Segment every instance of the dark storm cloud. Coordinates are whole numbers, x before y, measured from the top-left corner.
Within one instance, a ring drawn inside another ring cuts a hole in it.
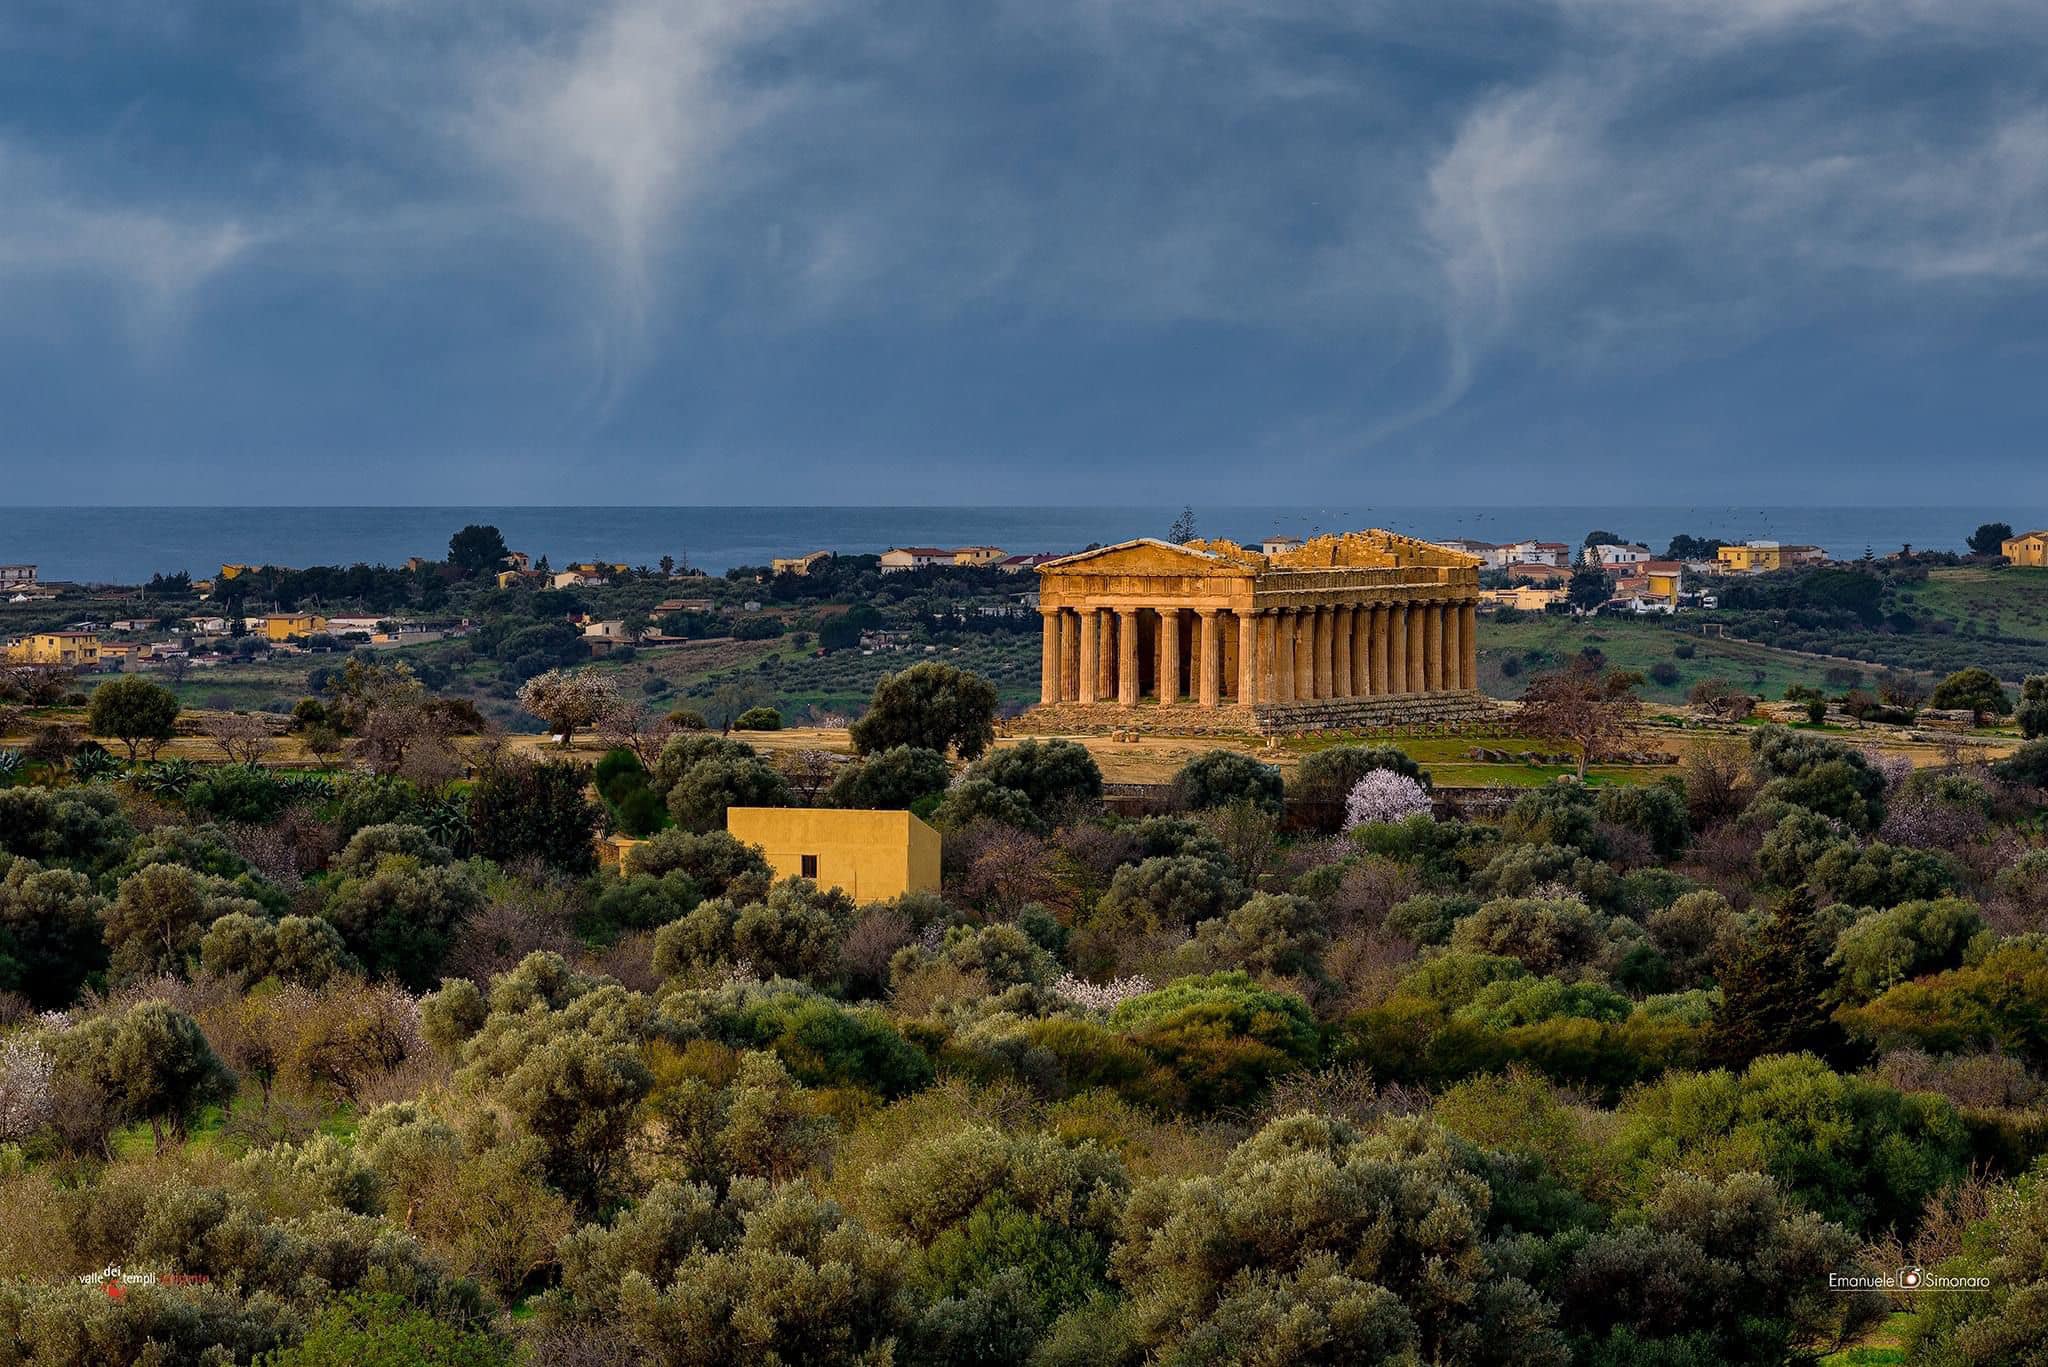
[[[1999,0],[1504,0],[1478,5],[1300,0],[878,0],[363,0],[238,4],[27,5],[0,20],[0,458],[23,499],[315,499],[339,480],[378,499],[704,499],[1149,498],[1168,475],[1209,499],[1276,494],[1275,481],[1423,499],[1460,498],[1476,474],[1492,498],[1718,496],[1733,481],[1768,479],[1772,496],[1833,497],[1853,479],[1877,502],[1929,467],[2043,489],[2034,454],[2048,234],[2048,10]]]

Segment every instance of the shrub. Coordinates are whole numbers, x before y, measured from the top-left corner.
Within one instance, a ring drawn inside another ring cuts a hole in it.
[[[920,802],[945,792],[951,780],[951,769],[945,757],[937,751],[910,746],[897,746],[870,756],[841,770],[825,793],[831,806],[858,809],[908,809]]]
[[[2031,937],[1995,945],[1976,962],[1897,985],[1867,1004],[1843,1009],[1841,1022],[1853,1034],[1883,1046],[1909,1045],[1940,1053],[1993,1049],[2019,1056],[2037,1069],[2048,1066],[2048,1025],[2039,1004],[2048,998],[2048,949]]]
[[[481,882],[467,865],[428,865],[412,855],[386,855],[379,858],[372,871],[342,878],[330,892],[325,913],[340,931],[348,948],[370,972],[390,975],[416,990],[424,989],[438,978],[450,944],[459,930],[484,904]]]
[[[260,904],[238,896],[230,883],[174,865],[155,863],[124,879],[105,915],[104,937],[109,950],[109,973],[117,981],[127,982],[164,974],[182,975],[198,952],[205,929],[221,916],[237,913],[267,920]]]
[[[568,874],[587,874],[596,868],[595,837],[600,812],[585,796],[588,771],[566,760],[531,762],[501,760],[486,769],[469,791],[469,829],[476,853],[504,864],[535,857]]]
[[[1600,790],[1596,809],[1601,820],[1643,836],[1659,859],[1673,859],[1682,852],[1690,839],[1690,821],[1682,785],[1672,782],[1619,786]]]
[[[1885,780],[1863,754],[1826,738],[1776,727],[1764,727],[1751,735],[1752,756],[1759,777],[1766,781],[1760,796],[1809,808],[1861,832],[1872,830],[1882,821]]]
[[[1181,979],[1160,989],[1122,1002],[1110,1013],[1109,1024],[1172,1070],[1186,1090],[1187,1104],[1201,1110],[1246,1103],[1262,1091],[1273,1076],[1311,1063],[1320,1045],[1312,1016],[1300,998],[1259,988],[1242,970]]]
[[[1987,670],[1973,666],[1951,673],[1935,690],[1929,701],[1933,708],[1948,710],[1969,710],[1980,724],[1988,717],[2002,716],[2012,711],[2011,700],[1996,677]]]
[[[1296,790],[1304,800],[1335,803],[1344,800],[1363,778],[1375,772],[1386,771],[1410,778],[1425,788],[1430,787],[1427,775],[1404,751],[1392,746],[1339,745],[1317,751],[1304,758],[1297,773]]]
[[[106,906],[83,875],[66,869],[44,869],[30,859],[0,855],[0,991],[19,993],[40,1010],[67,1007],[87,977],[106,962],[101,920]]]
[[[1578,899],[1551,900],[1506,898],[1486,903],[1478,911],[1458,921],[1450,937],[1453,948],[1467,952],[1511,957],[1538,975],[1586,968],[1607,949],[1605,920]]]
[[[664,976],[723,965],[745,964],[764,975],[823,982],[836,975],[841,947],[854,922],[852,899],[836,889],[822,891],[808,880],[792,879],[776,883],[763,900],[740,905],[727,898],[715,898],[700,904],[656,932],[654,966]]]
[[[1028,738],[1015,745],[991,752],[975,764],[967,775],[1022,793],[1034,810],[1049,820],[1076,809],[1091,807],[1101,800],[1103,785],[1101,770],[1086,747],[1070,740]]]
[[[743,711],[733,720],[733,729],[741,731],[780,731],[783,724],[780,712],[771,706],[754,706]]]
[[[1179,1362],[1468,1362],[1513,1359],[1545,1367],[1567,1361],[1549,1309],[1530,1286],[1490,1261],[1484,1241],[1493,1198],[1478,1151],[1423,1120],[1404,1117],[1369,1135],[1328,1117],[1297,1114],[1274,1121],[1231,1153],[1219,1175],[1164,1179],[1137,1189],[1131,1200],[1114,1266],[1130,1304],[1128,1332],[1137,1349],[1117,1356]]]
[[[750,846],[723,830],[704,833],[668,830],[629,850],[625,863],[627,874],[659,877],[680,872],[708,896],[731,896],[748,899],[765,895],[773,872],[759,847]]]
[[[2032,740],[2048,737],[2048,675],[2029,676],[2023,681],[2015,714],[2015,718],[2024,738]]]
[[[722,827],[728,807],[778,807],[791,805],[789,785],[781,773],[748,750],[747,757],[713,756],[689,766],[667,792],[667,806],[677,825],[689,832],[706,833]]]
[[[1244,800],[1277,815],[1283,807],[1284,786],[1279,770],[1238,752],[1218,749],[1196,757],[1179,770],[1173,782],[1175,797],[1180,806],[1193,810],[1225,808]]]
[[[1914,976],[1958,965],[1968,941],[1982,929],[1982,922],[1974,903],[1952,898],[1935,901],[1909,901],[1857,920],[1839,935],[1831,961],[1840,972],[1844,990],[1853,1000],[1867,1000]]]
[[[1151,933],[1166,929],[1183,929],[1222,913],[1241,892],[1213,861],[1189,855],[1155,857],[1117,869],[1090,922],[1090,927],[1132,933]]]
[[[1946,1100],[1927,1094],[1905,1094],[1861,1078],[1839,1074],[1809,1055],[1785,1055],[1758,1059],[1740,1074],[1722,1071],[1671,1076],[1634,1094],[1621,1106],[1616,1152],[1647,1188],[1667,1169],[1709,1174],[1748,1170],[1767,1172],[1823,1216],[1861,1234],[1915,1218],[1929,1195],[1958,1179],[1967,1168],[1970,1144],[1963,1120]]]
[[[2048,788],[2048,739],[2035,739],[2022,744],[2012,755],[1994,763],[1992,769],[1995,776],[2006,782],[2027,787]]]

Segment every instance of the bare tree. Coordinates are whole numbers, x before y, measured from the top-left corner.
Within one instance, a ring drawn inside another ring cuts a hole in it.
[[[830,752],[815,747],[780,753],[776,758],[776,764],[802,806],[815,806],[818,795],[833,779],[842,761]]]
[[[256,764],[271,746],[271,730],[263,718],[249,713],[217,713],[208,716],[201,724],[205,733],[221,751],[229,763]]]
[[[1527,734],[1575,746],[1578,752],[1577,773],[1582,782],[1595,756],[1618,749],[1633,733],[1642,713],[1642,704],[1633,691],[1643,680],[1640,674],[1619,670],[1603,671],[1583,659],[1569,668],[1532,679],[1523,698],[1517,726]]]
[[[594,722],[594,728],[608,748],[625,748],[637,757],[644,768],[652,769],[668,740],[683,729],[664,711],[659,711],[644,702],[614,694],[612,701],[604,707]]]

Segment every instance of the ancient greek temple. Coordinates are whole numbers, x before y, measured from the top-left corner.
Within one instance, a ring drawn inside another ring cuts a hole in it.
[[[1165,542],[1146,538],[1067,556],[1039,566],[1042,625],[1041,711],[1078,724],[1140,718],[1144,704],[1170,708],[1174,728],[1296,730],[1458,719],[1487,707],[1477,691],[1475,610],[1479,592],[1477,559],[1426,542],[1376,530],[1320,537],[1272,557],[1226,541]]]

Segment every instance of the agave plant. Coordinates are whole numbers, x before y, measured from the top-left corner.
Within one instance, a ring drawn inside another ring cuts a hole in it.
[[[468,854],[472,836],[467,810],[455,800],[442,799],[426,804],[421,813],[421,826],[438,843],[458,854]]]
[[[17,750],[0,750],[0,786],[4,786],[12,782],[24,767],[26,762],[21,752]]]
[[[73,754],[69,762],[69,768],[73,777],[81,782],[91,782],[113,776],[121,772],[123,766],[119,760],[97,744],[88,742]]]
[[[286,771],[276,775],[276,780],[292,800],[303,800],[312,801],[323,800],[332,795],[332,784],[329,774],[309,771]]]
[[[186,759],[171,759],[152,764],[135,777],[134,783],[144,791],[156,796],[176,798],[181,796],[199,776],[198,766]]]

